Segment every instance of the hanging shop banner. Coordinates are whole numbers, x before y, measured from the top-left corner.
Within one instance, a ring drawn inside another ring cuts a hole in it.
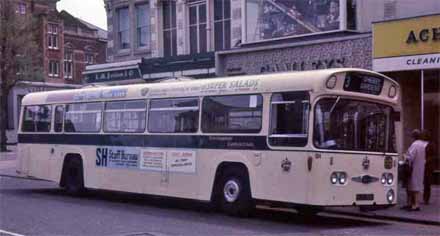
[[[397,20],[374,23],[373,28],[373,69],[380,72],[395,71],[429,69],[440,68],[440,15],[429,15],[420,17]]]

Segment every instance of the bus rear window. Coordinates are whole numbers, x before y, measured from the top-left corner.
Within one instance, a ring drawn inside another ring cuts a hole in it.
[[[23,132],[50,132],[51,126],[51,106],[45,105],[42,105],[38,106],[29,106],[25,107],[23,118],[22,129]]]
[[[74,104],[66,105],[65,114],[65,120],[64,124],[65,128],[65,132],[99,132],[100,130],[102,119],[101,115],[102,109],[102,103],[82,103],[78,104]]]

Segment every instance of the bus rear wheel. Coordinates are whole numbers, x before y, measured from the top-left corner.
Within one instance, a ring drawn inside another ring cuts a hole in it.
[[[238,169],[230,169],[226,170],[222,176],[220,185],[218,189],[219,190],[218,195],[219,199],[220,207],[222,211],[229,215],[238,216],[243,216],[241,217],[249,216],[254,208],[253,200],[252,200],[248,175],[244,174],[242,170]]]
[[[77,158],[71,158],[67,160],[64,166],[63,174],[63,178],[64,182],[63,185],[66,191],[69,195],[78,196],[84,193],[85,191],[83,175],[83,167],[81,159]]]

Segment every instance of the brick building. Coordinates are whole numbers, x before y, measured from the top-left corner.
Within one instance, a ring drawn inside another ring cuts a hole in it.
[[[31,14],[38,23],[38,27],[40,32],[37,43],[41,49],[41,64],[44,80],[43,82],[21,82],[16,85],[11,92],[8,100],[10,117],[8,126],[9,130],[8,135],[8,143],[16,143],[16,131],[18,124],[21,100],[27,93],[39,91],[45,91],[63,89],[70,89],[82,86],[83,71],[87,65],[106,63],[107,32],[93,25],[76,18],[65,11],[57,12],[56,5],[59,0],[16,0],[16,14]]]

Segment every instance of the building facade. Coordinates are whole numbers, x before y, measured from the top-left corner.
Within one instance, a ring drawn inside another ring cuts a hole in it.
[[[30,92],[47,91],[63,89],[71,89],[81,87],[83,82],[83,72],[87,65],[106,63],[106,32],[99,28],[81,20],[76,18],[65,11],[58,12],[56,8],[56,3],[60,0],[43,0],[39,1],[29,0],[16,1],[16,13],[25,15],[28,14],[32,15],[38,24],[39,35],[37,44],[41,49],[41,66],[43,74],[43,81],[35,82],[20,82],[13,88],[9,96],[8,103],[10,119],[8,125],[8,143],[15,143],[21,104],[21,99]]]
[[[109,36],[108,49],[108,58],[109,64],[89,66],[85,74],[86,82],[117,84],[147,82],[157,79],[173,77],[200,77],[229,76],[331,68],[338,67],[354,67],[375,70],[373,51],[377,45],[373,39],[373,23],[411,17],[440,13],[440,2],[436,0],[424,0],[422,4],[412,0],[385,0],[381,1],[359,0],[106,0]],[[408,107],[403,113],[404,136],[408,136],[408,130],[420,126],[421,122],[412,120],[407,114],[420,110],[420,103],[406,103],[404,98],[404,106]],[[401,77],[398,71],[387,74],[401,83],[405,97],[415,94],[408,75]],[[406,139],[399,146],[400,150],[406,150],[410,142]],[[436,123],[437,114],[433,120],[426,123]],[[433,72],[429,71],[424,75],[430,77]],[[438,46],[433,46],[433,51],[439,51]],[[439,79],[433,79],[433,87]],[[385,73],[389,70],[377,70]],[[428,129],[436,129],[434,125]],[[425,97],[438,96],[434,94]]]
[[[410,146],[411,140],[411,131],[414,129],[426,129],[430,132],[432,141],[438,148],[440,144],[440,11],[435,15],[429,15],[396,19],[378,22],[374,23],[373,30],[374,37],[373,44],[373,69],[396,79],[402,87],[402,101],[403,109],[402,113],[404,132],[404,147]],[[440,168],[440,160],[438,163]]]

